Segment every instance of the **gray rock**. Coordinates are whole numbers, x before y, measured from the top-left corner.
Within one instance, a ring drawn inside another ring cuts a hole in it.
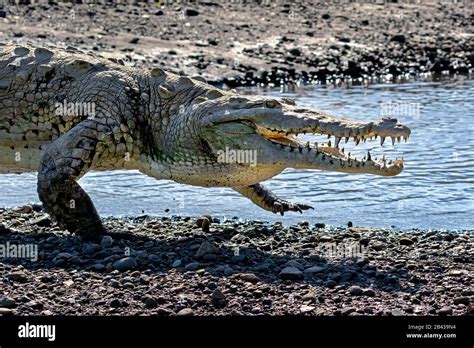
[[[288,280],[298,280],[303,278],[303,274],[298,268],[292,267],[284,267],[279,274],[279,276],[281,279]]]
[[[405,314],[406,313],[402,310],[398,309],[393,309],[391,312],[392,316],[404,316]]]
[[[194,311],[190,308],[183,308],[185,309],[181,309],[177,314],[177,316],[190,316],[194,315]]]
[[[181,266],[182,265],[182,261],[179,259],[177,260],[176,260],[172,263],[171,267],[176,268]]]
[[[121,259],[114,262],[112,266],[113,268],[114,269],[119,271],[122,272],[129,270],[135,269],[137,267],[137,263],[135,259],[132,257],[126,257]]]
[[[185,270],[188,271],[194,271],[198,270],[201,266],[201,263],[197,262],[194,262],[190,263],[185,266]]]
[[[110,236],[103,236],[101,240],[100,245],[104,248],[108,248],[112,246],[113,242],[113,238]]]
[[[313,267],[306,268],[304,271],[305,274],[315,274],[320,273],[325,271],[325,269],[324,267],[316,266],[311,266]]]
[[[207,241],[203,241],[195,255],[197,258],[201,257],[205,254],[218,254],[219,252],[219,248]]]

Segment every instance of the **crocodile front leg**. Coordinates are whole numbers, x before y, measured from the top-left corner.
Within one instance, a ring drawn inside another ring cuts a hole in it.
[[[108,148],[107,143],[111,138],[112,128],[95,120],[88,119],[82,122],[57,139],[48,146],[40,162],[37,188],[39,196],[46,210],[60,226],[77,235],[84,240],[96,240],[105,231],[98,214],[90,198],[80,185],[76,182]]]
[[[249,199],[254,203],[260,207],[266,210],[284,215],[284,212],[293,211],[302,213],[303,210],[314,209],[314,208],[306,204],[294,203],[284,200],[278,197],[272,192],[259,183],[253,185],[242,187],[234,187],[233,189]]]

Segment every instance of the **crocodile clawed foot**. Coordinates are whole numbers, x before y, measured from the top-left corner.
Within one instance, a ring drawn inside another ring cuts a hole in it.
[[[279,213],[283,216],[285,212],[292,211],[303,213],[303,210],[307,210],[312,209],[314,210],[314,208],[308,205],[300,203],[294,203],[290,202],[280,199],[279,199],[272,203],[272,209],[273,213]]]

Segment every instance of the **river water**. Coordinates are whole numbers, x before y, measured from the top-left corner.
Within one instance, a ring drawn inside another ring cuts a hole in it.
[[[367,87],[335,88],[327,86],[308,86],[286,90],[259,90],[258,93],[276,96],[294,97],[300,104],[326,111],[336,116],[360,120],[375,120],[388,113],[397,118],[412,129],[412,134],[408,143],[397,144],[394,148],[388,138],[383,151],[391,158],[404,157],[406,169],[397,177],[383,177],[288,169],[264,184],[281,197],[310,204],[316,209],[303,214],[290,213],[282,217],[262,210],[231,189],[217,188],[202,188],[178,184],[170,181],[158,181],[134,171],[91,172],[79,181],[90,195],[103,216],[139,215],[143,213],[161,216],[177,215],[186,216],[195,216],[208,213],[221,218],[231,218],[237,216],[244,219],[255,219],[267,221],[281,221],[286,224],[304,220],[335,225],[344,225],[349,221],[358,226],[393,227],[404,229],[412,228],[461,230],[474,228],[474,80],[459,79],[440,82],[420,82],[400,84],[374,84]],[[0,175],[0,207],[9,207],[38,201],[36,193],[36,174],[29,173],[17,175]],[[362,149],[373,149],[372,153],[376,155],[379,147],[369,143],[363,144]],[[256,93],[253,89],[243,93]]]

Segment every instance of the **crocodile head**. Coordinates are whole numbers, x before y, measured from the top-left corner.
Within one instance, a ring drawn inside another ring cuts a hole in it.
[[[252,96],[226,95],[220,98],[200,103],[195,110],[199,115],[200,140],[202,147],[214,160],[212,167],[206,170],[206,179],[213,181],[212,185],[221,185],[232,186],[253,184],[270,178],[287,168],[317,169],[327,171],[350,173],[366,173],[384,176],[398,175],[403,169],[404,164],[402,159],[390,159],[380,154],[377,161],[374,154],[366,153],[358,158],[342,147],[357,146],[361,142],[375,140],[382,145],[387,137],[394,143],[403,140],[407,141],[410,134],[410,129],[393,118],[384,118],[378,121],[362,122],[333,117],[325,113],[297,106],[292,100]],[[301,141],[300,134],[319,136],[324,135],[324,143]]]

